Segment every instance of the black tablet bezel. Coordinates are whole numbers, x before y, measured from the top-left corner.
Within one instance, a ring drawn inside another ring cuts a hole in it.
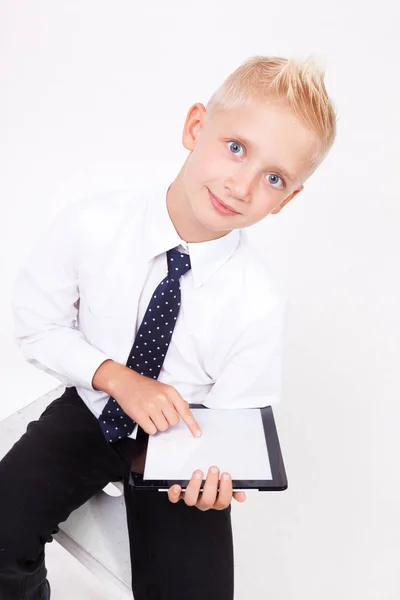
[[[269,455],[272,478],[271,480],[232,480],[233,490],[241,490],[252,489],[262,491],[282,491],[287,489],[288,485],[286,473],[273,413],[271,405],[263,408],[254,410],[260,410],[262,419],[265,437]],[[130,473],[129,484],[136,489],[141,490],[163,490],[168,489],[175,484],[179,484],[184,492],[190,480],[149,480],[143,481],[143,474],[138,469]],[[137,437],[138,451],[142,454],[144,462],[149,436],[139,426]],[[203,405],[191,404],[190,408],[196,408],[209,409]],[[205,482],[203,479],[201,490]]]

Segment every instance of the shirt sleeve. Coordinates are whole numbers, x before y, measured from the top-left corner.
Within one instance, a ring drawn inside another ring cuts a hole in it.
[[[261,408],[278,403],[280,399],[284,324],[286,309],[286,303],[281,296],[269,308],[265,314],[254,319],[236,339],[231,349],[225,365],[210,391],[207,395],[203,404],[209,408],[235,409],[240,408]]]
[[[68,387],[79,386],[93,391],[92,379],[99,366],[110,357],[88,343],[76,324],[79,300],[79,261],[83,237],[79,230],[79,211],[76,202],[69,205],[60,212],[40,238],[24,261],[17,275],[12,292],[12,311],[14,323],[14,337],[24,356],[29,363],[55,377]]]

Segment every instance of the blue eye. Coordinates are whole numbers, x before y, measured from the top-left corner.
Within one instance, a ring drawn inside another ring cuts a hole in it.
[[[267,178],[275,178],[275,180],[280,180],[281,182],[281,186],[279,187],[284,187],[284,184],[283,180],[277,175],[275,174],[271,174],[267,176],[269,177]],[[274,183],[276,183],[276,181],[272,181],[269,179],[269,182],[275,187]]]
[[[238,148],[243,148],[243,147],[240,143],[233,141],[229,141],[231,142],[228,142],[230,148],[230,150],[232,146]],[[238,153],[234,151],[231,153],[236,154]]]

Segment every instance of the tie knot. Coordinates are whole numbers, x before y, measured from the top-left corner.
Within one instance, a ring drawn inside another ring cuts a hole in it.
[[[190,256],[179,251],[180,250],[172,249],[167,252],[168,270],[168,276],[174,279],[178,279],[183,276],[186,272],[190,270],[191,266],[190,261]]]

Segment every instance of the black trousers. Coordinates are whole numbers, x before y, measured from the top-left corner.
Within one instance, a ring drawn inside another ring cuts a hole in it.
[[[195,507],[188,507],[181,499],[176,505],[170,502],[166,492],[138,491],[128,483],[136,440],[126,438],[111,445],[106,441],[95,417],[80,398],[75,387],[67,388],[62,396],[51,403],[37,421],[29,423],[26,433],[17,441],[0,463],[0,600],[41,600],[46,574],[44,545],[53,540],[53,534],[58,532],[58,524],[66,520],[71,512],[80,506],[111,481],[124,481],[132,576],[132,588],[135,600],[233,600],[233,572],[234,562],[230,506],[223,511],[211,510],[203,512]]]

